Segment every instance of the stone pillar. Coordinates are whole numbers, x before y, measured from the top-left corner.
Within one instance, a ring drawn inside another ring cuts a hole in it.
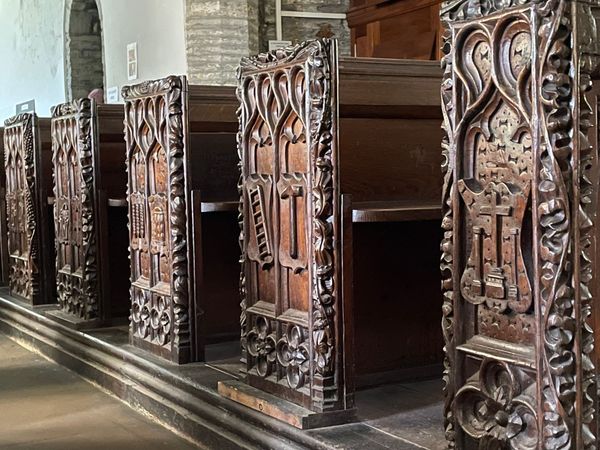
[[[101,24],[96,0],[67,0],[65,5],[67,18],[65,32],[66,64],[65,71],[67,98],[72,99],[86,97],[90,91],[96,88],[103,88],[104,82]]]
[[[186,0],[186,48],[188,64],[188,74],[189,82],[193,84],[224,85],[236,85],[236,71],[242,57],[247,57],[259,52],[259,0],[205,0],[201,2],[190,0]]]
[[[443,326],[446,355],[444,376],[446,435],[450,449],[596,449],[596,376],[593,327],[597,313],[592,307],[600,282],[596,269],[598,135],[597,130],[599,43],[600,0],[451,0],[442,4],[442,17],[445,27],[442,92],[445,137],[443,144],[445,178],[443,200],[442,284],[444,293]]]

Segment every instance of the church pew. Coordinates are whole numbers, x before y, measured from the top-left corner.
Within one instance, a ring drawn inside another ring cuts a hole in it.
[[[125,320],[129,312],[129,265],[127,259],[128,236],[127,232],[125,149],[123,126],[124,112],[122,105],[97,105],[95,101],[88,99],[78,99],[70,102],[58,105],[52,109],[51,127],[53,151],[54,179],[54,219],[56,254],[55,272],[59,310],[46,312],[50,316],[74,328],[87,328],[110,324],[119,319]]]
[[[50,133],[50,118],[40,118],[34,113],[23,113],[5,120],[4,140],[5,161],[8,246],[9,292],[34,306],[55,303],[55,290],[53,273],[54,259],[54,247],[45,243],[53,242],[52,208],[48,203],[48,197],[52,190],[52,149]]]
[[[432,375],[431,366],[437,364],[436,375],[441,369],[441,334],[439,327],[438,237],[441,183],[439,142],[441,118],[439,92],[441,72],[435,62],[338,58],[336,41],[320,40],[242,60],[240,75],[240,152],[242,160],[243,244],[243,282],[242,343],[245,349],[246,384],[237,381],[219,383],[221,394],[304,429],[348,420],[353,415],[355,385],[377,383],[387,378],[381,375],[399,369],[395,376],[414,377]],[[285,402],[303,406],[300,412]]]
[[[442,267],[444,349],[444,427],[448,448],[516,448],[520,449],[595,448],[598,443],[598,350],[599,316],[598,237],[599,151],[598,114],[600,87],[600,3],[576,0],[570,1],[490,3],[480,9],[468,1],[443,2],[442,11],[445,34],[441,95],[444,113],[444,166]]]
[[[218,341],[239,339],[239,285],[238,208],[237,184],[239,175],[236,145],[237,119],[235,112],[238,105],[233,88],[188,85],[185,77],[169,77],[124,88],[128,175],[128,197],[130,222],[131,284],[132,311],[130,333],[133,344],[179,364],[205,359],[205,344]]]
[[[0,170],[0,285],[4,286],[8,286],[9,274],[8,236],[7,226],[6,191],[6,173],[4,170]],[[4,144],[3,140],[4,132],[4,128],[0,126],[0,144],[2,148],[0,151],[0,157],[2,160],[0,163],[0,167],[4,167]]]
[[[351,0],[347,15],[348,25],[351,31],[353,55],[359,57],[398,58],[429,60],[438,60],[439,56],[441,28],[439,15],[441,0]]]

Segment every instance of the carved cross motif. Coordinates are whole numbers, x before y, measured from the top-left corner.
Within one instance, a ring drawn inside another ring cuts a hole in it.
[[[280,198],[288,201],[289,209],[289,247],[288,249],[289,255],[293,260],[297,259],[299,255],[298,242],[298,220],[297,199],[304,196],[305,190],[304,176],[300,173],[282,174],[277,186]]]
[[[531,303],[531,292],[520,248],[520,230],[529,195],[529,187],[524,192],[517,186],[491,182],[483,186],[474,180],[459,180],[458,188],[471,217],[472,227],[472,245],[471,254],[461,280],[462,291],[465,298],[472,303],[477,304],[485,303],[492,309],[498,312],[503,312],[509,307],[520,312],[526,311]]]
[[[502,200],[499,193],[495,191],[491,193],[489,205],[480,206],[480,214],[484,216],[489,216],[491,219],[491,231],[495,235],[496,244],[501,244],[502,228],[502,216],[512,216],[512,210],[511,206],[502,205]],[[501,245],[497,245],[495,249],[494,261],[497,266],[501,263],[501,256],[502,252]]]

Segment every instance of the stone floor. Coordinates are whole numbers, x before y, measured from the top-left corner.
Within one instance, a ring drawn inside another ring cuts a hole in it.
[[[119,401],[101,391],[71,372],[28,351],[0,334],[0,448],[4,450],[20,449],[25,450],[125,450],[160,450],[164,449],[175,450],[196,449],[196,447],[131,409]]]

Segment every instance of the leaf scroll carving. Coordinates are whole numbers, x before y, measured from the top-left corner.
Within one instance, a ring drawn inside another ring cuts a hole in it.
[[[444,200],[445,209],[442,265],[444,297],[444,333],[447,351],[445,377],[447,439],[450,446],[458,448],[470,439],[478,442],[479,448],[595,448],[595,369],[593,359],[593,332],[590,324],[593,287],[596,204],[594,200],[598,149],[590,130],[595,123],[591,75],[598,69],[597,18],[600,4],[567,0],[460,0],[444,2],[441,13],[448,26],[445,61],[446,73],[442,87],[446,134],[443,151],[448,156]],[[513,388],[490,388],[487,384],[488,367],[496,367]],[[457,328],[457,311],[474,311],[466,329]],[[460,368],[466,357],[479,360],[479,370]],[[514,417],[516,397],[526,417]],[[467,218],[464,226],[457,220],[457,214]]]
[[[97,235],[95,203],[95,169],[93,160],[92,111],[92,102],[88,99],[80,99],[54,107],[52,113],[52,136],[53,150],[55,207],[54,212],[57,260],[57,291],[59,305],[63,311],[83,320],[91,320],[99,317],[99,304],[97,254]]]
[[[131,332],[135,341],[174,361],[187,362],[191,356],[191,326],[189,310],[189,288],[187,220],[188,216],[187,207],[186,162],[184,128],[184,99],[186,84],[185,78],[173,76],[124,88],[123,95],[125,102],[125,129],[127,152],[130,244],[132,267],[132,299]]]
[[[34,114],[24,113],[5,120],[4,138],[6,181],[6,197],[8,213],[9,275],[9,287],[11,294],[15,294],[33,302],[40,294],[40,269],[39,234],[37,230],[36,198],[35,159]]]
[[[333,94],[336,74],[335,41],[314,40],[289,48],[243,60],[239,71],[240,125],[238,141],[242,172],[240,191],[243,217],[240,237],[242,253],[242,345],[246,350],[249,382],[258,377],[280,386],[284,385],[298,401],[316,411],[325,411],[338,408],[344,401],[339,380],[344,376],[336,365],[340,331],[337,324],[338,284],[336,266],[337,237],[336,144],[333,127],[337,101]],[[275,291],[277,276],[295,289]]]

